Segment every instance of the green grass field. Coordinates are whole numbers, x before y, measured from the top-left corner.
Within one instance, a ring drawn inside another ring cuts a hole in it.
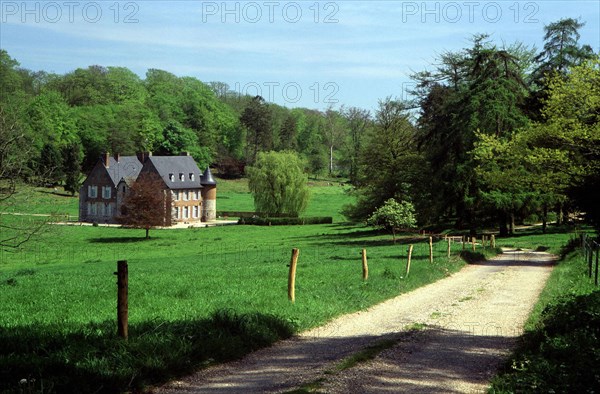
[[[299,331],[319,325],[339,315],[361,309],[446,276],[464,266],[460,253],[467,260],[495,255],[495,250],[462,251],[460,244],[454,244],[452,258],[446,258],[446,242],[434,243],[434,264],[429,263],[427,239],[406,233],[394,245],[390,235],[364,226],[345,223],[339,209],[353,200],[344,187],[316,181],[311,187],[311,201],[305,216],[333,216],[334,224],[297,226],[234,226],[172,230],[150,230],[151,240],[144,240],[144,231],[108,227],[47,225],[30,241],[17,250],[0,252],[0,392],[134,392],[214,363],[233,359]],[[546,306],[557,303],[565,294],[589,294],[593,286],[584,277],[577,255],[570,255],[554,271],[527,326],[532,333],[541,326]],[[76,215],[78,200],[51,189],[23,187],[5,212]],[[571,236],[571,228],[549,227],[549,234],[541,234],[538,228],[521,230],[514,237],[497,239],[497,246],[543,250],[558,254]],[[129,313],[130,339],[126,342],[116,336],[116,263],[120,259],[129,263]],[[253,205],[245,180],[219,182],[218,210],[252,211]],[[296,303],[287,300],[288,266],[292,248],[300,248],[296,285]],[[36,216],[1,215],[3,224],[33,226],[46,218]],[[367,248],[370,279],[362,281],[361,248]],[[510,392],[510,382],[524,378],[510,376],[498,382],[493,392]],[[408,243],[415,244],[410,275],[404,278]]]
[[[298,226],[233,226],[172,230],[150,230],[151,240],[144,240],[144,230],[83,226],[47,225],[43,231],[17,251],[0,252],[0,390],[20,392],[19,379],[35,379],[33,391],[46,387],[58,392],[108,392],[132,390],[176,376],[211,363],[235,358],[299,330],[311,328],[341,314],[359,310],[457,271],[464,263],[458,256],[458,245],[452,258],[446,258],[446,243],[435,243],[435,263],[429,263],[426,239],[407,236],[393,244],[390,235],[361,226],[344,223],[338,210],[352,199],[340,186],[319,185],[311,187],[312,197],[306,216],[334,216],[335,224]],[[77,200],[40,189],[25,188],[17,197],[13,212],[76,213]],[[129,310],[130,340],[126,343],[116,337],[116,262],[123,259],[129,262]],[[243,181],[221,182],[218,204],[236,210],[252,210],[252,202]],[[300,248],[296,285],[296,302],[292,305],[287,298],[288,266],[292,248]],[[367,248],[369,261],[369,280],[362,281],[361,248]],[[404,279],[408,242],[415,243],[410,276]],[[4,223],[26,223],[31,217],[2,215]]]

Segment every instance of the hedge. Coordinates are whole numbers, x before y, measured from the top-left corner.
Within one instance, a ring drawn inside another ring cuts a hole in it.
[[[241,218],[238,222],[239,224],[258,225],[298,225],[321,224],[333,224],[333,217],[303,217],[299,218],[287,217],[253,217],[251,218]]]

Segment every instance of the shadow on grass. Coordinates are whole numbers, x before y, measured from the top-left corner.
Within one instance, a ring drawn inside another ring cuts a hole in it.
[[[579,227],[571,224],[565,224],[563,225],[548,225],[545,234],[542,230],[542,225],[537,225],[525,228],[516,229],[514,234],[504,236],[496,235],[496,237],[500,239],[511,238],[516,238],[535,235],[545,235],[560,234],[572,232]]]
[[[149,242],[162,239],[159,237],[154,237],[152,236],[147,240],[143,234],[142,236],[138,237],[114,237],[92,238],[88,242],[95,243],[128,243],[145,242]]]
[[[147,385],[165,382],[171,378],[184,375],[211,364],[239,358],[252,351],[269,345],[280,339],[290,337],[294,332],[292,325],[275,316],[257,313],[240,315],[227,310],[216,311],[210,318],[176,322],[157,320],[130,325],[128,342],[116,337],[116,322],[108,321],[83,325],[52,325],[36,324],[8,328],[0,326],[0,392],[38,392],[43,386],[43,392],[77,393],[92,393],[137,392]],[[35,379],[34,388],[24,387],[19,383],[21,379]]]
[[[38,190],[39,193],[55,195],[56,196],[63,197],[67,197],[71,198],[75,197],[75,196],[68,192],[49,191],[45,190]]]

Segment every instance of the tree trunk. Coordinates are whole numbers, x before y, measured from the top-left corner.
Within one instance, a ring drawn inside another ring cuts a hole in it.
[[[547,219],[548,209],[547,204],[544,204],[543,206],[542,219],[542,229],[544,234],[546,233],[547,229]]]
[[[330,156],[329,171],[329,175],[332,176],[333,172],[333,145],[334,144],[330,145]]]
[[[515,227],[515,215],[513,211],[511,211],[510,214],[510,235],[514,235]]]
[[[508,230],[506,213],[504,212],[503,211],[500,215],[499,222],[499,235],[502,236],[507,236],[508,234]]]
[[[149,239],[149,228],[144,229],[146,230],[146,237],[144,238]]]
[[[396,232],[395,228],[392,228],[393,238],[393,242],[395,245],[396,241]]]
[[[557,223],[558,225],[562,225],[564,222],[564,216],[562,202],[559,206],[559,208],[557,214]]]

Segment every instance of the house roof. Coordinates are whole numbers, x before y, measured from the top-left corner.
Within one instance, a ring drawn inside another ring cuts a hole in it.
[[[212,185],[216,185],[216,182],[213,177],[209,167],[207,167],[205,171],[202,175],[200,180],[202,185],[210,186]]]
[[[136,156],[121,156],[118,161],[113,157],[109,157],[109,166],[106,170],[115,186],[123,179],[127,180],[130,179],[136,179],[138,176],[142,168],[142,164]]]
[[[194,160],[191,156],[150,156],[147,162],[150,162],[154,167],[169,189],[181,189],[202,188],[200,180],[202,174]],[[190,174],[193,174],[193,178],[190,178]],[[181,180],[181,176],[183,176],[183,180]]]

